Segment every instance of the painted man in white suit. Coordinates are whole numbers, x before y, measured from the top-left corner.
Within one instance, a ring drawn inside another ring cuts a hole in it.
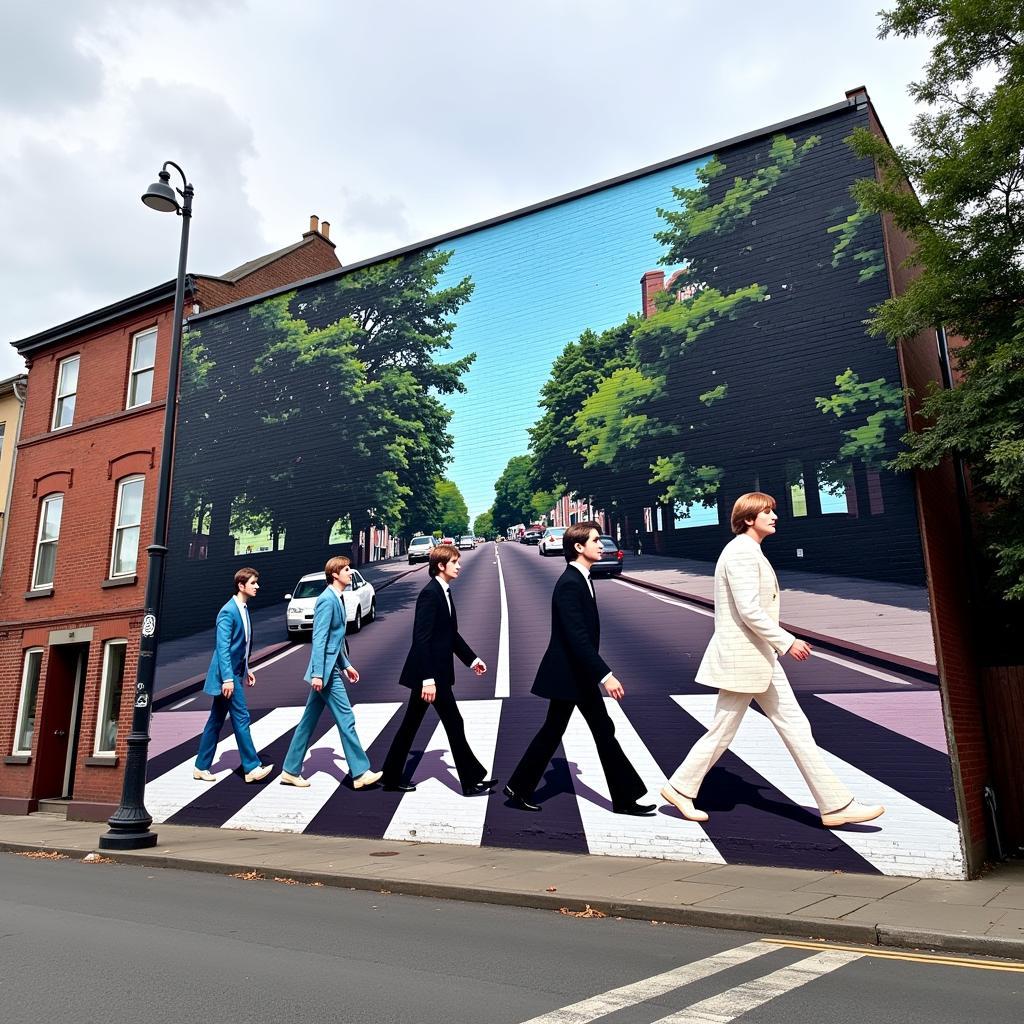
[[[703,778],[730,745],[753,698],[787,745],[816,802],[824,825],[831,828],[872,820],[884,813],[884,806],[861,804],[828,767],[812,735],[810,725],[796,699],[779,659],[786,654],[800,662],[811,657],[811,646],[779,626],[780,617],[778,580],[761,547],[762,541],[776,532],[776,500],[760,491],[742,495],[734,504],[731,520],[734,537],[721,554],[715,569],[715,631],[696,674],[695,682],[720,690],[714,718],[706,734],[698,740],[661,792],[662,797],[677,808],[687,820],[706,821],[709,815],[693,806]]]

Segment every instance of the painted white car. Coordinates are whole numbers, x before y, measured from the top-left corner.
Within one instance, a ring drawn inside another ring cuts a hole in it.
[[[311,637],[315,602],[326,586],[324,572],[320,571],[302,576],[292,593],[284,595],[288,603],[286,611],[287,637],[293,642]],[[352,570],[352,583],[343,593],[349,632],[358,632],[364,624],[374,620],[376,613],[375,591],[373,585],[362,577],[358,571]]]
[[[566,527],[548,527],[545,531],[538,543],[538,551],[541,556],[556,555],[562,556],[563,552],[563,538]]]

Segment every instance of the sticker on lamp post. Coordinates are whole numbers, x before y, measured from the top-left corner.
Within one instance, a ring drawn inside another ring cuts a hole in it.
[[[155,635],[156,629],[156,616],[152,613],[146,613],[143,619],[141,632],[143,637],[147,638]]]

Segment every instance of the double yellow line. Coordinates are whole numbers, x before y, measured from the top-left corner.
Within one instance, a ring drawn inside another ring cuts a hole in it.
[[[906,952],[871,947],[773,938],[766,938],[764,941],[781,946],[801,949],[820,950],[839,950],[859,953],[867,957],[898,960],[936,965],[1018,973],[1024,973],[1024,963],[973,958]]]

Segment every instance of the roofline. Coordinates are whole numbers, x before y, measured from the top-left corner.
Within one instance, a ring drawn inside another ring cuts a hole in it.
[[[27,373],[24,371],[2,380],[0,380],[0,395],[4,395],[14,392],[16,384],[23,381],[27,381]]]
[[[717,143],[633,170],[572,191],[406,245],[360,261],[223,305],[188,318],[189,324],[238,308],[323,281],[332,279],[377,263],[433,247],[443,242],[504,223],[590,195],[661,170],[801,124],[834,114],[855,106],[855,102],[848,98],[831,105],[723,140]]]
[[[20,354],[27,355],[39,349],[92,329],[99,328],[160,303],[173,301],[176,281],[171,280],[43,331],[10,343]],[[192,291],[191,275],[186,280],[186,291]]]

